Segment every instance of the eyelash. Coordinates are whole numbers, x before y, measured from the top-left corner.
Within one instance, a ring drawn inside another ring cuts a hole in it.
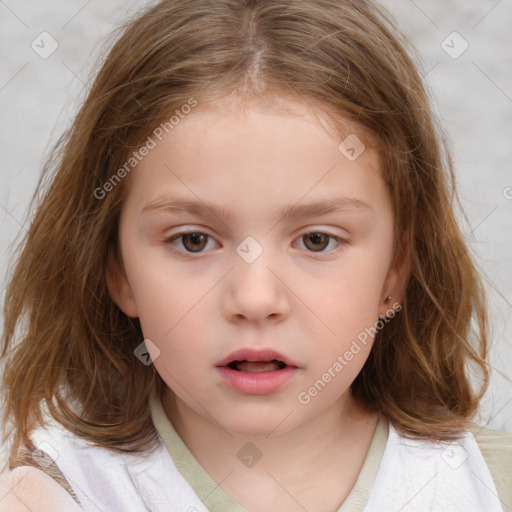
[[[307,251],[313,254],[317,254],[321,255],[326,254],[330,254],[336,250],[340,246],[344,245],[348,242],[346,240],[334,235],[321,231],[312,230],[302,233],[297,239],[302,240],[306,235],[317,234],[326,235],[328,238],[337,242],[338,246],[334,249],[330,251]],[[180,239],[184,236],[194,234],[205,235],[207,238],[207,244],[210,239],[214,238],[206,233],[196,230],[191,230],[189,231],[183,231],[175,234],[170,237],[163,240],[164,245],[173,245],[174,240]],[[174,248],[172,250],[185,257],[190,256],[204,254],[204,251],[193,252]]]

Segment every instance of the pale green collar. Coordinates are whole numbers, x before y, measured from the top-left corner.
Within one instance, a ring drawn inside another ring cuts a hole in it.
[[[176,431],[167,416],[160,399],[153,397],[151,401],[151,411],[153,422],[162,440],[172,457],[178,469],[210,512],[249,512],[221,488],[219,484],[215,482],[194,457]],[[355,485],[337,512],[362,512],[366,503],[382,457],[387,440],[389,426],[385,417],[381,415],[371,444],[362,468]]]

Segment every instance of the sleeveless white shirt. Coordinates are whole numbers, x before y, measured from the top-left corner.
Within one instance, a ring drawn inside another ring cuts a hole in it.
[[[446,443],[407,439],[400,435],[390,423],[387,443],[364,512],[381,512],[385,511],[418,512],[503,512],[497,490],[487,465],[473,434],[468,431],[458,442]]]
[[[46,428],[39,427],[30,435],[34,446],[51,457],[71,486],[84,512],[209,512],[177,468],[167,448],[159,436],[159,444],[153,451],[140,454],[123,453],[107,448],[94,446],[65,429],[49,416]],[[503,512],[491,474],[473,435],[469,431],[458,443],[443,443],[408,439],[401,436],[389,422],[388,440],[364,512]]]

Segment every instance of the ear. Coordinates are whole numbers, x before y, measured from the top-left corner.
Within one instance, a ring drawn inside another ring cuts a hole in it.
[[[119,259],[116,255],[114,250],[111,248],[108,254],[108,261],[106,275],[106,279],[107,285],[111,298],[126,315],[133,318],[137,318],[139,316],[137,307],[132,290],[126,276],[124,269],[120,263]]]
[[[385,316],[391,305],[397,303],[402,304],[404,297],[406,288],[409,281],[411,269],[411,249],[410,232],[406,231],[401,238],[399,246],[398,246],[384,283],[382,294],[381,309],[381,316]]]

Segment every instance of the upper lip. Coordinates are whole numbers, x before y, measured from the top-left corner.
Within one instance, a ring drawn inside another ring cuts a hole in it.
[[[218,367],[223,367],[234,361],[251,361],[255,362],[262,361],[269,361],[276,360],[284,362],[288,366],[298,366],[293,361],[276,351],[271,349],[261,349],[243,348],[233,352],[215,364]]]

